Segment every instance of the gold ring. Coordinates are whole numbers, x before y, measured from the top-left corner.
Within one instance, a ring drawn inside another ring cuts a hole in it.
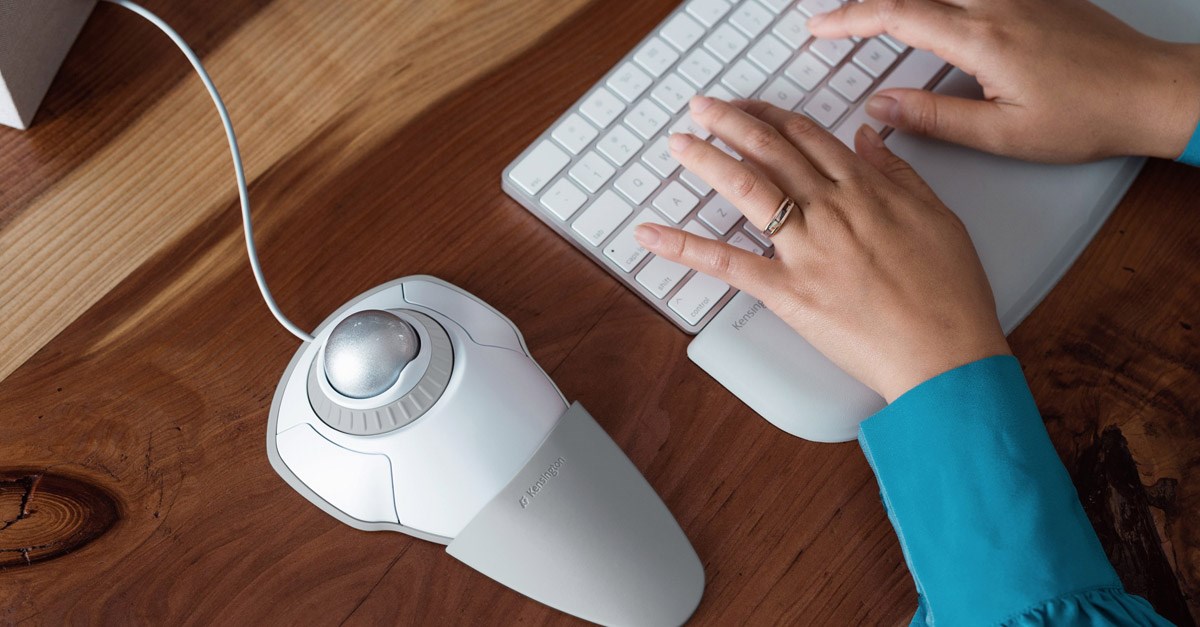
[[[784,196],[772,218],[765,228],[762,230],[762,234],[769,238],[773,237],[783,225],[791,213],[794,208],[796,208],[796,202],[789,197]]]

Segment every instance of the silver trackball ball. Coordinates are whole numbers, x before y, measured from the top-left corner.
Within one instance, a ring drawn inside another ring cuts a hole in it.
[[[330,385],[339,393],[350,398],[363,399],[377,396],[385,392],[397,382],[403,369],[417,356],[419,349],[419,338],[414,328],[396,315],[383,310],[364,310],[347,316],[332,331],[324,349],[324,371]]]

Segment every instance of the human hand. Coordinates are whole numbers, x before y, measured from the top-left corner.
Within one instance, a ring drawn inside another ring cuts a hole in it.
[[[990,287],[964,226],[906,163],[890,152],[873,130],[864,127],[855,138],[860,158],[808,118],[759,102],[732,104],[700,96],[692,99],[691,116],[745,158],[743,163],[692,135],[671,135],[671,154],[737,206],[757,229],[765,228],[786,193],[798,206],[774,237],[775,257],[771,259],[676,229],[646,224],[634,231],[640,244],[654,253],[720,279],[755,296],[839,366],[890,401],[921,382],[953,368],[988,356],[1011,353],[999,324]]]
[[[811,33],[823,38],[866,37],[886,33],[914,47],[927,49],[976,78],[984,88],[985,101],[967,100],[915,90],[884,90],[867,102],[868,113],[894,127],[1000,154],[1045,162],[1076,162],[1118,155],[1143,155],[1175,159],[1182,153],[1200,118],[1200,46],[1168,43],[1145,36],[1086,0],[862,0],[809,20]]]

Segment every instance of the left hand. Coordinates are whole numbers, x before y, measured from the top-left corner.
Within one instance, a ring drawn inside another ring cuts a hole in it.
[[[876,133],[864,126],[856,138],[859,157],[810,119],[760,102],[741,103],[740,108],[705,96],[692,100],[692,117],[744,157],[743,163],[691,135],[672,135],[670,144],[673,156],[735,204],[756,228],[764,228],[786,193],[799,206],[774,237],[775,257],[771,259],[673,228],[641,224],[635,233],[640,243],[655,254],[709,274],[756,296],[826,356],[891,402],[910,388],[941,373],[988,356],[1010,353],[998,321],[992,291],[964,226],[907,164],[890,152]]]

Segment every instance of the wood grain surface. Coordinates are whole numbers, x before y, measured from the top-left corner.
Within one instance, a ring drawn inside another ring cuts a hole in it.
[[[102,4],[71,53],[31,131],[0,130],[0,479],[0,624],[277,624],[576,623],[485,578],[444,554],[442,547],[398,534],[356,532],[311,506],[273,474],[264,451],[266,415],[276,385],[297,344],[267,313],[244,259],[232,177],[218,121],[198,81],[165,37],[130,13]],[[195,45],[227,100],[245,152],[264,267],[284,311],[310,329],[349,298],[386,280],[417,273],[433,274],[475,293],[515,321],[536,357],[571,400],[580,400],[634,461],[674,513],[705,564],[708,581],[696,624],[901,624],[912,615],[916,596],[870,471],[855,444],[818,445],[787,436],[759,418],[687,360],[683,335],[507,197],[498,188],[501,168],[674,7],[674,0],[398,1],[238,0],[218,3],[146,1]],[[1200,602],[1200,170],[1152,161],[1080,261],[1012,337],[1055,441],[1122,580],[1179,625],[1194,624]]]

